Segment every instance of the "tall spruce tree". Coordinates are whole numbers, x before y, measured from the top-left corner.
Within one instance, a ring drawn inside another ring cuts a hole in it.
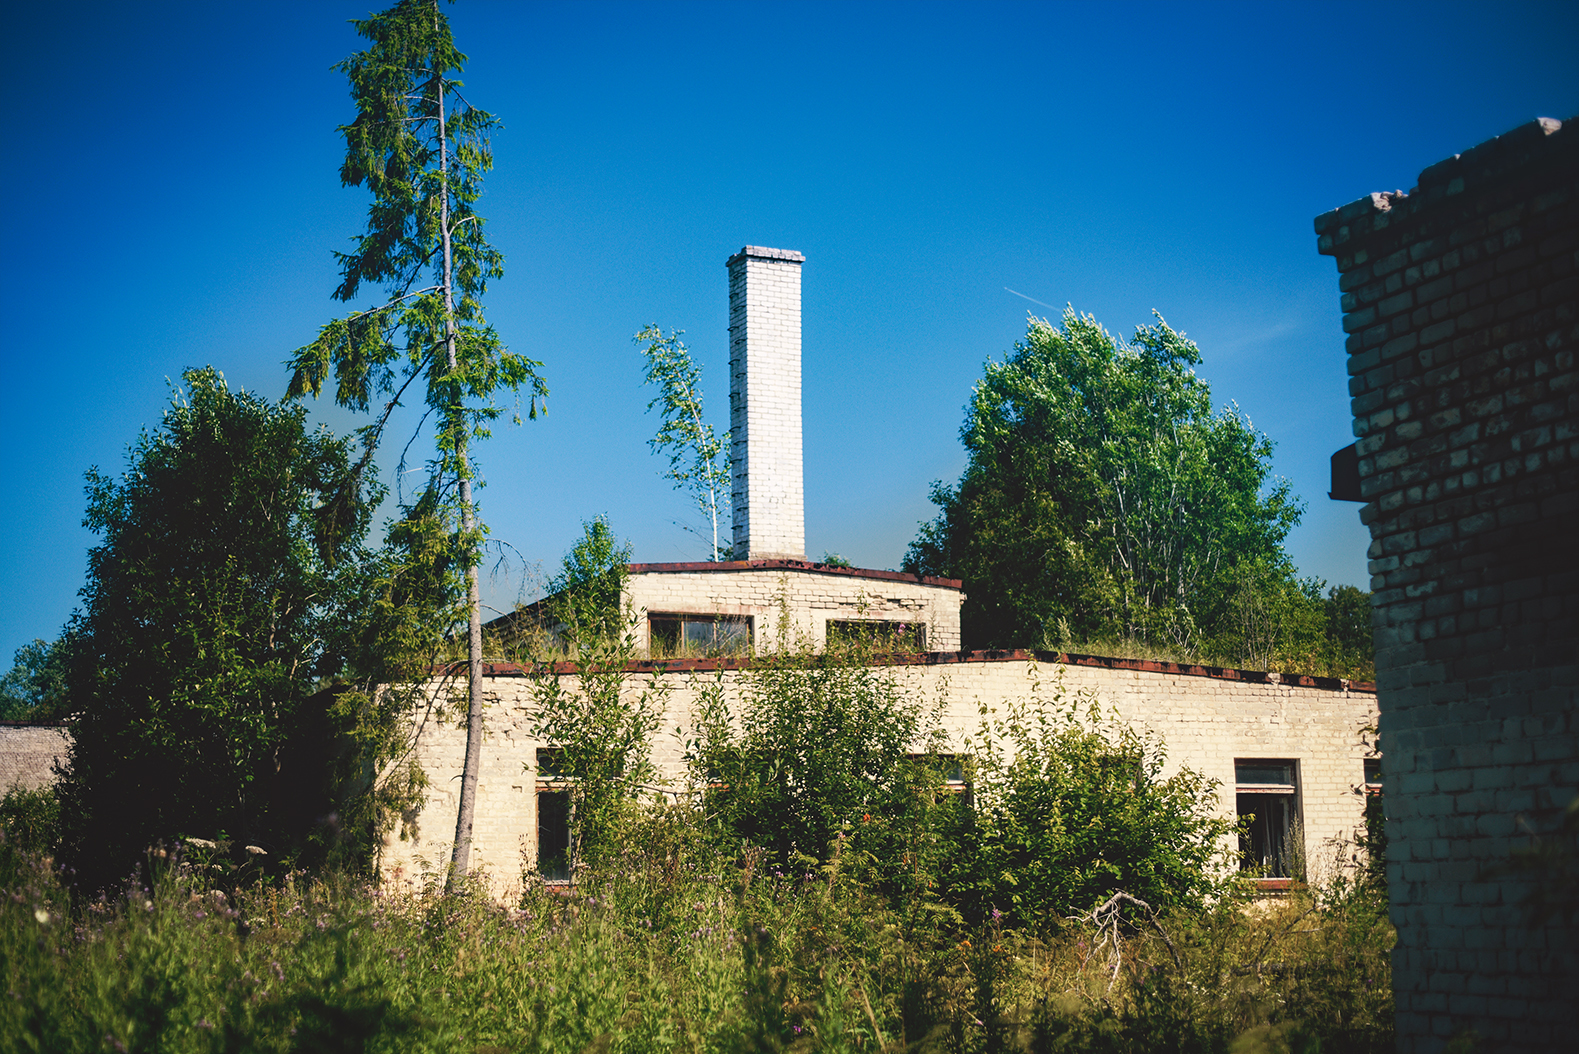
[[[502,413],[495,396],[502,388],[526,393],[530,417],[548,393],[537,362],[508,351],[483,316],[481,300],[488,280],[502,275],[503,256],[483,238],[484,220],[474,209],[492,159],[489,138],[496,118],[468,103],[454,74],[465,66],[437,0],[403,0],[387,11],[352,24],[372,44],[341,63],[358,110],[353,122],[341,128],[347,147],[340,177],[344,186],[366,186],[373,196],[366,229],[349,253],[336,253],[343,279],[333,296],[348,304],[357,298],[364,282],[384,289],[385,302],[332,321],[291,358],[290,396],[317,395],[333,373],[338,404],[366,413],[381,400],[373,422],[360,430],[363,466],[369,462],[396,407],[420,378],[436,429],[436,456],[430,468],[447,510],[457,520],[451,563],[465,571],[468,612],[468,737],[452,863],[454,874],[467,872],[482,737],[481,608],[478,582],[481,536],[471,485],[475,472],[469,444],[488,435],[488,424]]]

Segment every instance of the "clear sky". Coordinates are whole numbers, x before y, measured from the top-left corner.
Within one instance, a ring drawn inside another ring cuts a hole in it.
[[[895,567],[930,508],[927,484],[959,475],[962,408],[987,356],[1001,357],[1024,332],[1027,312],[1056,316],[1066,302],[1124,334],[1157,311],[1199,343],[1216,401],[1237,403],[1277,444],[1275,465],[1310,505],[1288,548],[1303,573],[1364,586],[1366,537],[1354,505],[1326,499],[1329,453],[1351,441],[1335,265],[1316,253],[1311,218],[1372,191],[1409,189],[1421,168],[1535,117],[1579,114],[1579,5],[1526,3],[545,4],[470,1],[449,9],[472,100],[504,121],[481,210],[508,264],[486,303],[508,345],[541,361],[552,392],[546,419],[500,430],[481,450],[483,512],[494,538],[551,569],[591,516],[605,512],[642,561],[701,559],[705,547],[673,522],[699,519],[660,477],[632,334],[649,321],[683,330],[704,367],[711,418],[727,428],[727,255],[748,243],[804,251],[804,413],[808,552],[837,551],[861,567]],[[81,527],[85,469],[119,470],[140,428],[156,426],[182,368],[213,364],[236,386],[282,396],[287,356],[339,310],[332,252],[361,227],[365,194],[338,186],[339,126],[353,116],[343,78],[330,67],[360,45],[347,19],[367,14],[368,1],[265,3],[32,3],[8,8],[3,89],[14,116],[0,214],[12,269],[0,288],[0,437],[12,496],[0,511],[0,662],[32,637],[54,638],[76,604],[92,535]],[[518,565],[488,586],[494,604],[507,608],[527,576]],[[359,422],[323,406],[314,415],[343,432]]]

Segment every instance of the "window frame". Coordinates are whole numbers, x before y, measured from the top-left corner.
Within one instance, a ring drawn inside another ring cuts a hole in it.
[[[1240,870],[1249,871],[1264,868],[1287,872],[1295,870],[1288,861],[1304,857],[1306,850],[1302,819],[1301,766],[1298,758],[1234,758],[1235,817],[1242,821],[1248,816],[1255,816],[1240,839]],[[1300,880],[1294,874],[1269,874],[1258,876],[1255,880],[1263,891],[1273,892],[1290,889]],[[1275,780],[1257,779],[1275,768],[1282,768],[1287,778]],[[1269,811],[1275,801],[1282,817],[1265,816],[1253,806],[1259,804]]]
[[[755,615],[745,614],[695,612],[649,611],[647,615],[647,651],[650,658],[680,658],[748,655],[753,652],[755,640]],[[713,642],[716,647],[719,641],[718,626],[731,622],[743,627],[739,646],[707,649],[696,652],[691,651],[688,641],[687,624],[709,624],[713,626]],[[661,621],[678,623],[675,647],[671,650],[660,648],[658,625]]]
[[[830,618],[824,622],[824,646],[834,643],[836,634],[851,632],[855,635],[868,635],[863,643],[883,643],[877,639],[882,635],[878,627],[910,627],[909,631],[894,629],[888,634],[897,646],[903,637],[913,637],[913,641],[905,640],[902,647],[896,646],[891,651],[922,654],[927,652],[928,623],[919,619],[867,618]]]

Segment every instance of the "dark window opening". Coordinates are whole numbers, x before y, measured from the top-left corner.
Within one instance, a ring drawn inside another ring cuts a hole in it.
[[[1241,869],[1260,871],[1268,879],[1303,878],[1303,850],[1301,825],[1298,814],[1295,763],[1290,761],[1236,761],[1236,811],[1244,826],[1240,839]]]
[[[536,749],[537,832],[537,869],[540,876],[550,882],[569,882],[574,864],[571,831],[572,806],[563,750],[553,747],[544,747]]]
[[[827,624],[827,638],[829,645],[841,644],[873,647],[883,650],[901,652],[924,652],[926,648],[926,624],[922,622],[891,620],[829,620]]]
[[[539,790],[537,797],[538,820],[537,871],[547,881],[568,881],[571,877],[570,792],[562,790]]]
[[[1371,794],[1378,794],[1382,791],[1383,783],[1382,763],[1380,758],[1365,758],[1364,763],[1364,783],[1366,791]]]
[[[751,616],[671,614],[660,614],[649,617],[649,655],[655,658],[663,657],[716,656],[748,653],[752,647],[753,629]]]

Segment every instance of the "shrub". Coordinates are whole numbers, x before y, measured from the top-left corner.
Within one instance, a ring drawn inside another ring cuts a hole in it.
[[[688,759],[695,781],[705,788],[706,811],[727,843],[762,847],[773,865],[789,870],[827,860],[841,835],[859,850],[875,849],[913,810],[912,804],[934,779],[932,769],[910,757],[931,730],[922,703],[903,694],[891,668],[876,664],[862,642],[818,652],[808,642],[783,640],[776,651],[755,657],[744,676],[738,714],[729,708],[721,678],[702,686]]]
[[[1036,697],[1013,703],[1003,716],[984,711],[981,729],[971,742],[974,810],[957,816],[944,886],[968,917],[979,920],[996,910],[1007,913],[1013,922],[1042,927],[1093,905],[1120,889],[1160,908],[1195,908],[1223,890],[1229,868],[1223,854],[1234,825],[1216,812],[1216,783],[1187,767],[1164,778],[1166,752],[1159,738],[1126,725],[1086,693],[1067,694],[1060,681],[1047,701]]]

